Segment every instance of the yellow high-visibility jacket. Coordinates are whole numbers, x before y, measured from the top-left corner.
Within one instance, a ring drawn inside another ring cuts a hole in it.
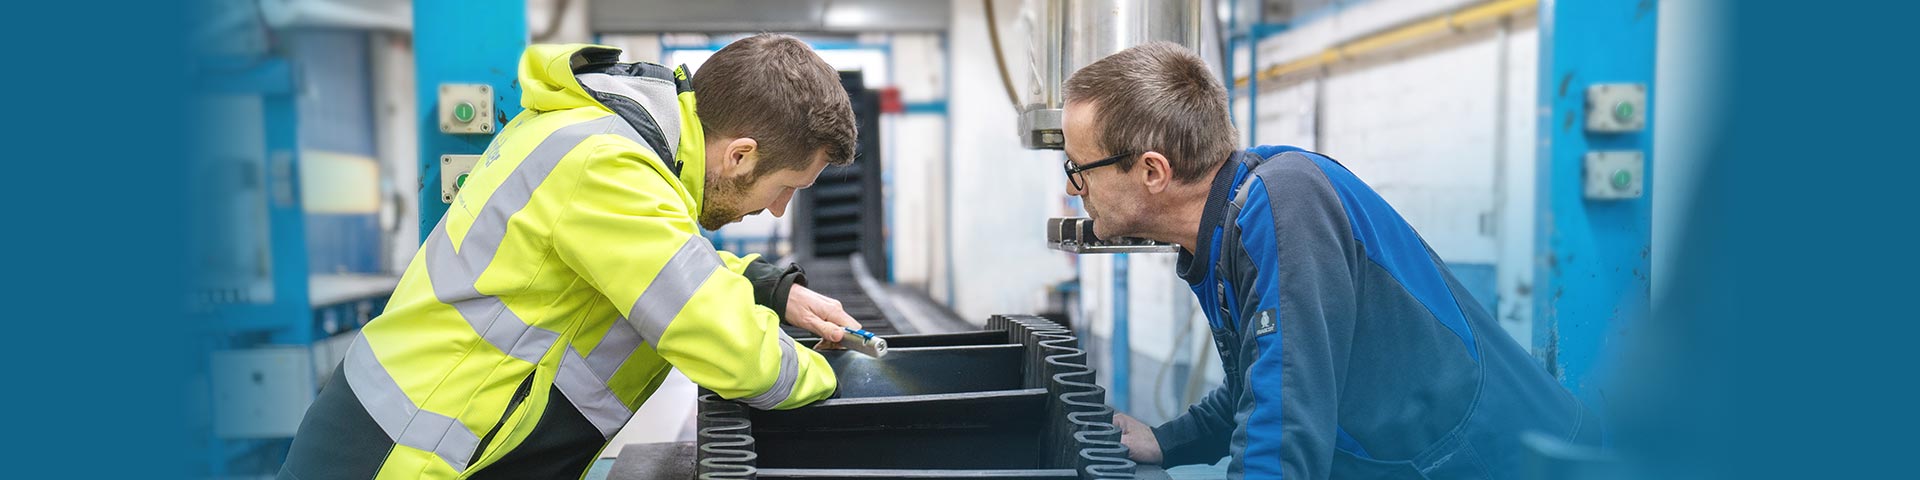
[[[587,45],[530,45],[518,69],[523,111],[501,130],[408,267],[384,313],[365,326],[332,382],[310,410],[281,476],[285,478],[576,478],[674,367],[700,386],[760,409],[790,409],[825,398],[837,388],[832,371],[823,357],[782,334],[778,313],[756,303],[756,281],[781,275],[766,261],[715,250],[697,228],[705,176],[703,136],[687,71],[643,63],[617,64],[619,49]],[[762,280],[759,297],[771,298]]]

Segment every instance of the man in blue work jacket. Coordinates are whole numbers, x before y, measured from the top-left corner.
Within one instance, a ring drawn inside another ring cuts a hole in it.
[[[1080,69],[1067,82],[1064,130],[1070,193],[1081,197],[1100,237],[1133,236],[1183,245],[1177,267],[1204,307],[1225,367],[1225,382],[1183,415],[1155,428],[1118,413],[1114,415],[1135,461],[1169,465],[1209,463],[1230,455],[1229,475],[1236,478],[1516,478],[1523,462],[1522,433],[1534,432],[1577,444],[1598,444],[1601,423],[1519,346],[1468,293],[1408,223],[1360,179],[1332,158],[1296,148],[1269,146],[1238,152],[1225,90],[1202,59],[1176,44],[1155,43],[1124,50]]]

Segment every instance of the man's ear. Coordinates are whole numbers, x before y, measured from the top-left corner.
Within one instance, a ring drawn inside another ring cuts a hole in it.
[[[734,139],[727,143],[724,148],[724,153],[720,160],[721,164],[716,166],[709,166],[709,168],[718,168],[718,172],[725,177],[736,177],[748,174],[753,171],[757,165],[758,157],[757,141],[751,138],[743,137]]]
[[[1143,154],[1136,165],[1140,181],[1141,181],[1149,193],[1161,193],[1173,185],[1173,171],[1167,158],[1157,152],[1150,151]]]

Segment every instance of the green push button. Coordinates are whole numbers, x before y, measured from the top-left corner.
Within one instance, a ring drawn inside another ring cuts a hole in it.
[[[1635,113],[1635,108],[1632,103],[1623,101],[1616,103],[1613,113],[1617,120],[1623,122],[1631,120]]]
[[[469,175],[468,173],[461,173],[455,178],[454,183],[456,188],[464,187],[464,183],[467,179]]]
[[[1632,175],[1624,169],[1614,171],[1611,180],[1612,186],[1616,189],[1626,189],[1632,181]]]
[[[471,122],[475,117],[475,107],[469,102],[462,102],[455,106],[453,113],[455,119],[462,123]]]

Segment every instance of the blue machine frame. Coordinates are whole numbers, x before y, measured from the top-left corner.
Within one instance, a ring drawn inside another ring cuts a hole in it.
[[[1625,2],[1545,0],[1538,8],[1540,43],[1538,153],[1535,256],[1534,351],[1558,379],[1591,407],[1605,412],[1603,389],[1608,344],[1630,325],[1647,317],[1650,297],[1651,199],[1646,195],[1626,200],[1591,200],[1584,198],[1583,156],[1591,150],[1634,150],[1644,154],[1651,173],[1654,119],[1654,78],[1658,1]],[[1599,83],[1635,83],[1647,86],[1646,124],[1640,131],[1623,133],[1590,133],[1585,130],[1586,87]],[[1652,192],[1652,175],[1645,175],[1643,191]]]
[[[517,71],[518,59],[528,42],[525,0],[414,0],[413,17],[420,141],[419,233],[423,243],[448,208],[441,200],[439,156],[445,154],[478,154],[484,151],[495,135],[457,135],[440,133],[438,118],[438,88],[442,83],[489,84],[494,92],[495,133],[521,111]]]
[[[388,299],[385,293],[333,300],[323,305],[314,305],[307,235],[307,216],[301,190],[301,151],[298,108],[299,84],[293,62],[273,55],[256,58],[216,57],[201,59],[199,94],[251,96],[260,98],[263,171],[260,178],[265,204],[265,224],[220,224],[221,228],[264,229],[271,301],[241,297],[210,302],[208,331],[201,349],[208,362],[214,352],[273,346],[309,347],[330,335],[358,328],[359,322],[342,322],[342,318],[365,320],[383,309]],[[285,451],[271,451],[276,445],[285,446],[289,438],[229,439],[208,436],[208,473],[216,477],[235,472],[235,465],[250,457],[269,460]]]
[[[264,228],[266,232],[272,301],[261,304],[244,299],[217,302],[209,312],[211,334],[203,336],[202,359],[209,362],[213,352],[266,344],[308,345],[316,339],[308,303],[309,282],[303,205],[301,201],[296,87],[292,63],[277,57],[248,58],[220,57],[203,59],[199,88],[202,94],[256,96],[260,98],[265,171],[261,177],[266,204],[265,225],[223,225],[227,228]],[[236,461],[259,450],[262,442],[224,439],[208,433],[208,473],[215,476],[225,475]]]
[[[309,319],[307,295],[309,285],[304,209],[301,201],[298,132],[294,76],[291,63],[281,58],[268,57],[258,60],[230,58],[210,60],[208,71],[218,73],[206,75],[200,87],[207,94],[256,95],[261,98],[266,167],[263,187],[267,194],[266,227],[272,241],[268,241],[273,301],[269,303],[227,303],[213,311],[218,327],[224,332],[247,331],[266,331],[268,342],[300,344],[309,343],[315,338],[311,328],[290,328],[286,319]],[[214,349],[231,347],[223,339]]]
[[[200,59],[199,91],[203,94],[253,96],[260,98],[264,159],[262,182],[266,205],[263,224],[225,225],[232,228],[265,229],[272,299],[263,303],[244,298],[211,300],[207,313],[209,333],[202,348],[209,359],[214,352],[276,345],[309,347],[329,336],[358,328],[358,323],[340,319],[367,319],[385,308],[388,294],[329,300],[327,304],[313,305],[305,207],[302,203],[298,96],[301,90],[295,64],[286,58],[269,54],[258,57],[212,57]],[[414,4],[421,120],[422,180],[438,178],[438,155],[446,153],[479,153],[493,137],[439,135],[435,118],[436,87],[441,83],[490,83],[498,93],[498,118],[509,118],[519,110],[515,66],[526,39],[525,0],[417,0]],[[228,439],[209,434],[207,474],[216,477],[249,473],[249,467],[277,465],[289,439]],[[422,181],[421,202],[422,239],[444,213],[437,181]]]

